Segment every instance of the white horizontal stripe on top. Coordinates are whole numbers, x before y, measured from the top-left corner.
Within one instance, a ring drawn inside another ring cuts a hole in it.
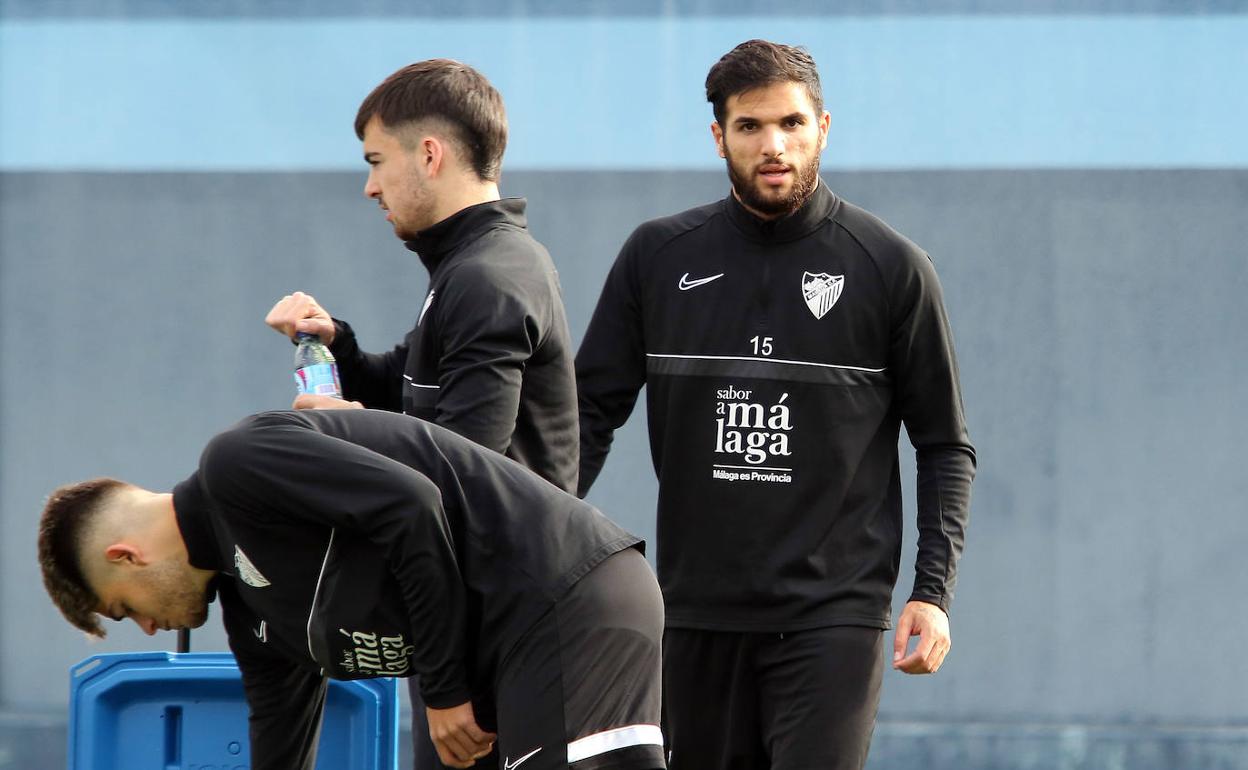
[[[647,357],[679,359],[724,360],[754,361],[839,369],[878,373],[884,372],[885,368],[870,368],[847,365],[841,365],[812,362],[768,358],[764,357],[734,356],[684,355],[646,353]]]

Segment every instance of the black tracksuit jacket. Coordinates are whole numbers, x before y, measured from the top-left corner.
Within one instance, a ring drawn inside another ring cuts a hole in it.
[[[902,507],[898,454],[899,428],[904,423],[917,455],[918,552],[912,597],[948,609],[966,526],[975,455],[966,430],[952,337],[935,271],[927,254],[869,213],[835,196],[822,181],[805,205],[791,216],[769,223],[754,218],[734,197],[643,224],[632,234],[612,268],[577,357],[581,436],[580,494],[584,495],[602,467],[615,429],[625,422],[644,383],[647,389],[650,444],[659,483],[657,561],[669,626],[731,631],[782,631],[836,625],[888,626],[900,558]]]
[[[640,542],[590,506],[546,482],[514,462],[433,424],[381,410],[319,410],[265,413],[248,418],[213,439],[203,452],[198,471],[174,489],[175,514],[194,567],[219,571],[216,584],[229,641],[241,670],[251,712],[252,770],[312,770],[326,680],[419,674],[424,702],[439,709],[489,695],[498,665],[514,643],[579,579],[610,555]]]
[[[512,198],[470,206],[420,233],[407,247],[416,252],[430,273],[429,288],[415,325],[402,343],[384,355],[361,352],[350,325],[338,319],[331,351],[337,359],[344,396],[370,407],[406,413],[435,423],[516,460],[566,491],[575,491],[578,460],[576,406],[572,348],[556,270],[547,251],[527,233],[524,199]]]

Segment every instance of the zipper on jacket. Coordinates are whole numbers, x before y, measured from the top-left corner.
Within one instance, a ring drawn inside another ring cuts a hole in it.
[[[770,258],[765,255],[758,257],[761,261],[761,279],[759,283],[758,305],[759,313],[757,327],[763,331],[769,326],[770,302],[770,283],[771,279]]]

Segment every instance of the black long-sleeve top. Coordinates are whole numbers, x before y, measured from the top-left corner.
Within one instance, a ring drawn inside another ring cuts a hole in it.
[[[643,224],[629,238],[610,272],[577,357],[581,437],[580,495],[587,491],[605,462],[614,430],[626,421],[641,387],[646,385],[650,443],[659,482],[657,564],[670,626],[740,631],[779,631],[842,624],[888,627],[900,558],[902,510],[898,456],[899,427],[904,423],[917,455],[919,539],[913,597],[949,609],[968,516],[975,457],[965,424],[952,336],[933,263],[924,252],[871,214],[840,199],[822,183],[796,213],[774,222],[758,221],[734,197]]]
[[[417,253],[430,274],[429,286],[414,327],[401,343],[385,354],[362,352],[349,324],[335,318],[336,332],[331,349],[337,360],[345,397],[369,407],[397,411],[431,421],[516,460],[566,491],[575,491],[578,460],[576,402],[572,348],[556,270],[546,249],[527,233],[524,199],[511,198],[470,206],[420,233],[407,247]]]
[[[246,419],[213,439],[203,452],[198,471],[174,489],[174,508],[192,565],[220,572],[216,582],[229,642],[240,667],[251,712],[252,770],[312,770],[325,692],[324,679],[419,675],[424,701],[442,709],[489,693],[498,664],[515,642],[582,576],[611,554],[640,542],[589,506],[500,455],[426,421],[378,410],[318,410],[264,413]]]

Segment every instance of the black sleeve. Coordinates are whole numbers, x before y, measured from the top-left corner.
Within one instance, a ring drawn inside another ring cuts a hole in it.
[[[916,452],[918,545],[915,582],[910,599],[933,603],[948,612],[968,523],[971,487],[977,459],[967,433],[952,334],[936,272],[928,256],[916,251],[906,257],[893,294],[893,324],[889,366],[897,375],[897,391],[902,419]]]
[[[309,522],[359,533],[380,547],[403,594],[413,632],[414,670],[419,674],[426,703],[439,709],[460,704],[470,699],[465,664],[466,591],[459,569],[439,490],[431,480],[414,469],[362,447],[293,422],[257,419],[213,438],[200,461],[203,483],[215,499],[289,523]]]
[[[488,264],[471,263],[459,266],[446,284],[433,308],[441,335],[441,354],[438,364],[439,389],[434,422],[500,454],[507,452],[516,428],[524,366],[540,344],[548,309],[542,308],[533,296],[503,271],[491,270]]]
[[[580,458],[578,496],[585,497],[603,467],[616,430],[625,423],[634,408],[638,394],[645,381],[646,365],[641,296],[633,256],[638,250],[639,236],[635,233],[624,246],[609,274],[575,360],[580,428]]]
[[[253,619],[227,607],[227,598],[222,594],[224,621],[230,646],[239,667],[249,708],[250,768],[254,770],[314,770],[327,689],[327,679],[274,653],[256,640]]]
[[[405,342],[397,345],[390,351],[382,354],[367,353],[361,350],[353,330],[347,322],[334,318],[336,331],[331,350],[337,362],[344,399],[359,401],[367,407],[397,412],[402,410],[402,376],[406,362],[408,348]]]

